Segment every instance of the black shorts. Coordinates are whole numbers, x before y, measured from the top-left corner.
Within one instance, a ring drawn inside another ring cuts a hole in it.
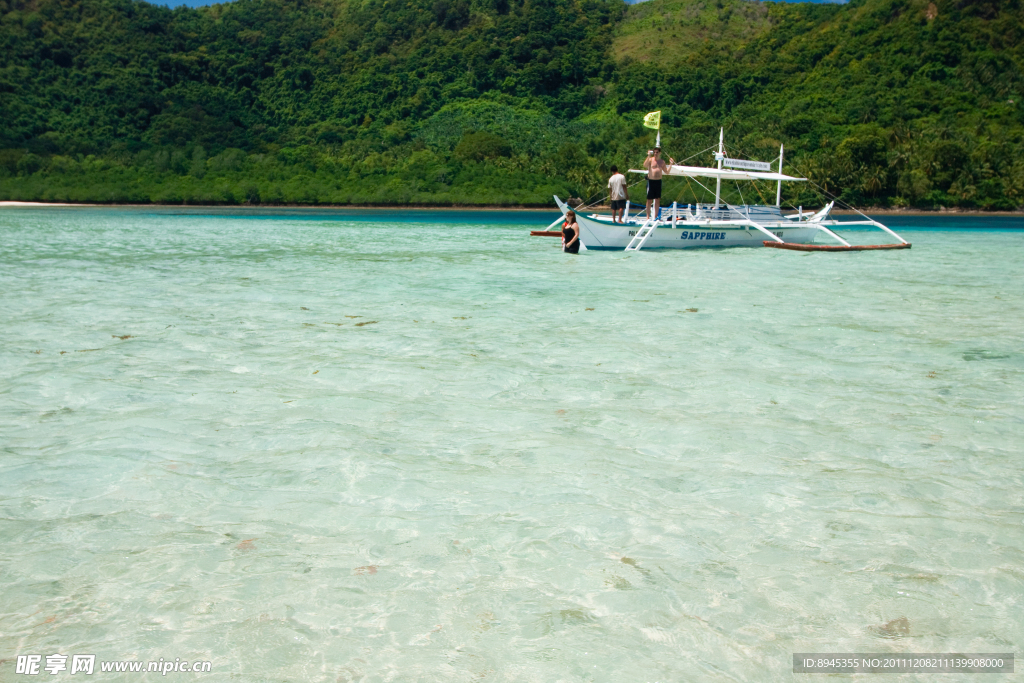
[[[611,200],[611,210],[615,211],[618,210],[625,210],[626,200]]]
[[[651,179],[648,179],[647,184],[647,199],[649,200],[660,199],[662,194],[662,180],[660,179],[655,180]]]

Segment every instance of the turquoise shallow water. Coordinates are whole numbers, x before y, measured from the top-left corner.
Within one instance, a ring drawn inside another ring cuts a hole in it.
[[[1021,446],[1024,429],[1024,223],[1014,219],[889,219],[915,246],[909,251],[826,255],[760,250],[561,254],[551,239],[526,236],[554,218],[544,213],[222,211],[121,209],[19,209],[0,212],[0,445],[0,680],[10,679],[16,654],[93,653],[101,660],[211,659],[210,681],[704,681],[791,680],[792,652],[1014,652],[1024,634],[1024,497]],[[879,232],[856,231],[854,242],[881,241]]]

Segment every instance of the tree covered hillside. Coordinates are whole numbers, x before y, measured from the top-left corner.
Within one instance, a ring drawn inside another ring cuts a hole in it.
[[[1011,208],[1024,206],[1024,116],[1021,109],[1024,14],[1018,2],[858,0],[848,5],[775,4],[735,0],[654,0],[631,7],[618,0],[244,0],[198,9],[170,9],[130,0],[0,0],[0,198],[30,200],[221,203],[550,204],[552,193],[587,197],[600,192],[610,165],[637,166],[653,137],[639,125],[643,112],[661,109],[665,148],[678,159],[705,149],[723,125],[736,151],[767,161],[785,141],[788,164],[855,204]],[[808,188],[793,188],[791,201],[813,205]],[[693,187],[668,188],[682,201],[695,199]]]

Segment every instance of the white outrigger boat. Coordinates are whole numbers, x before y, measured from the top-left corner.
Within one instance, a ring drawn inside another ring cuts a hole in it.
[[[861,214],[862,220],[839,221],[831,217],[834,201],[815,212],[804,212],[800,206],[796,213],[784,215],[781,206],[782,182],[803,182],[808,179],[782,174],[783,148],[778,159],[778,171],[772,172],[770,163],[726,158],[723,129],[715,156],[717,168],[671,165],[665,175],[692,178],[712,178],[716,180],[715,204],[689,204],[684,207],[675,202],[659,210],[661,215],[648,218],[642,215],[629,216],[629,201],[626,205],[623,223],[614,223],[609,215],[575,213],[581,232],[581,242],[587,250],[612,250],[669,249],[719,247],[774,247],[807,251],[856,251],[868,249],[910,249],[910,244],[886,226]],[[776,205],[733,205],[721,200],[722,179],[741,181],[777,181]],[[900,243],[877,245],[852,245],[835,232],[836,227],[873,225],[895,237]],[[823,233],[840,244],[834,245],[813,245],[816,237]],[[533,231],[534,235],[560,235],[551,230],[564,220],[560,217],[545,231]],[[563,216],[571,207],[556,196],[555,200]],[[630,173],[647,174],[644,170],[630,169]]]

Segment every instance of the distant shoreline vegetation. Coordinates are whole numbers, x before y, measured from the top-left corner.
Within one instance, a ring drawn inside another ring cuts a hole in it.
[[[235,1],[233,0],[225,0],[221,1],[215,0],[164,0],[162,1],[155,1],[150,4],[165,6],[171,8],[175,8],[181,6],[195,8]],[[786,2],[803,2],[825,4],[833,3],[836,4],[843,4],[849,0],[780,0]],[[649,0],[625,0],[627,4],[638,4]]]
[[[399,211],[403,210],[441,212],[447,211],[466,212],[482,211],[511,212],[518,211],[542,213],[558,210],[553,206],[515,205],[453,205],[419,204],[390,205],[374,204],[222,204],[180,204],[146,203],[137,204],[115,203],[73,203],[0,201],[0,212],[4,209],[93,208],[193,210],[199,212],[204,210],[237,211],[247,212],[300,211],[304,210],[329,212],[333,210],[370,211]],[[856,211],[837,209],[833,211],[832,215],[856,215],[863,213],[871,216],[910,217],[942,217],[946,218],[967,217],[1014,218],[1024,220],[1024,209],[1012,211],[990,211],[974,209],[947,208],[930,210],[883,207],[863,207]],[[610,212],[610,207],[606,203],[587,208],[596,212]],[[1023,225],[1011,229],[1024,230]]]
[[[786,169],[859,207],[1014,211],[1024,206],[1024,14],[1019,3],[912,0],[856,0],[846,5],[767,3],[745,0],[650,0],[630,7],[620,0],[383,0],[353,1],[241,0],[211,7],[170,9],[132,0],[0,0],[0,200],[131,204],[264,205],[552,206],[551,194],[599,199],[611,165],[637,166],[653,135],[639,125],[643,112],[662,109],[664,147],[678,160],[707,148],[723,124],[736,154],[771,162],[786,143]],[[771,203],[774,187],[726,188],[733,203]],[[787,186],[783,201],[807,207],[821,203],[810,183]],[[665,199],[687,203],[708,199],[699,185],[680,181]],[[707,150],[687,163],[711,164]]]

